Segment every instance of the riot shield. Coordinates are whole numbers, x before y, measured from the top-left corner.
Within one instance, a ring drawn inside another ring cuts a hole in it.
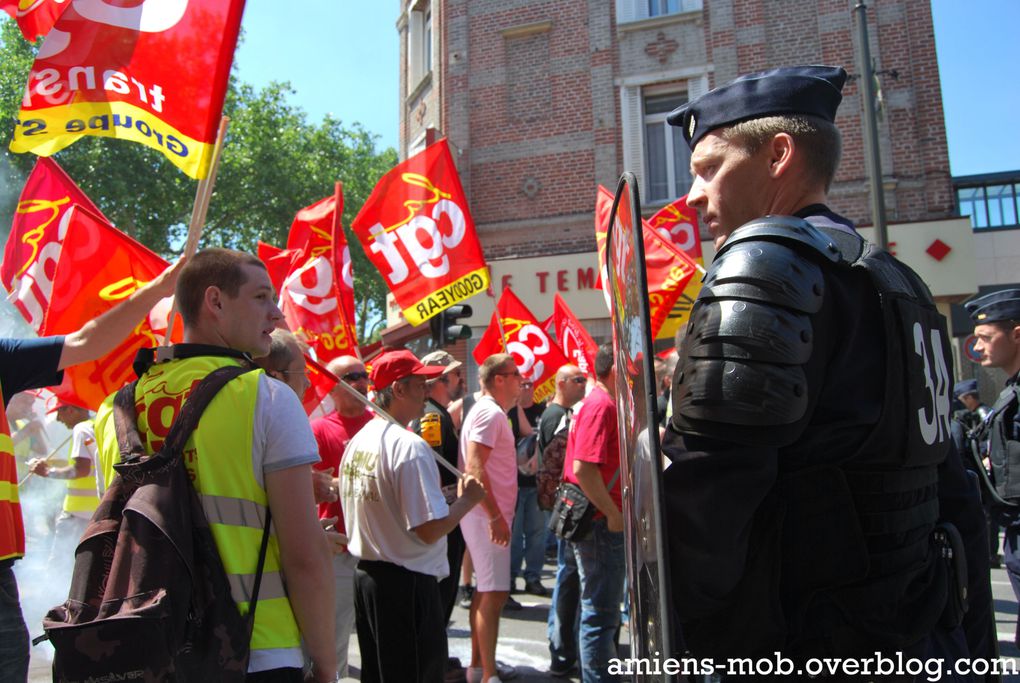
[[[607,238],[607,257],[616,375],[616,398],[619,427],[628,585],[630,605],[631,657],[663,660],[673,655],[671,622],[670,577],[663,540],[662,471],[659,428],[656,413],[656,386],[653,364],[653,351],[638,186],[634,174],[626,171],[620,179],[610,217]],[[640,675],[633,680],[653,680]],[[661,673],[654,680],[664,680]]]

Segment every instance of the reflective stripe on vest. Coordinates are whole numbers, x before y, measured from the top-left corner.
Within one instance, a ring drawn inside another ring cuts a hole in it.
[[[228,383],[210,403],[185,448],[185,463],[200,498],[229,581],[232,595],[241,613],[246,615],[261,542],[267,502],[265,489],[258,483],[252,468],[252,441],[255,408],[261,371],[248,373]],[[203,356],[154,365],[141,379],[136,390],[136,408],[139,430],[150,453],[159,450],[191,387],[216,368],[237,363],[232,358]],[[253,650],[300,648],[300,633],[286,594],[280,570],[279,549],[275,534],[270,535],[251,644]],[[105,401],[95,421],[100,460],[105,473],[108,464],[120,460],[112,416],[112,401]]]
[[[5,407],[0,401],[0,560],[23,557],[25,550],[25,537],[17,484],[17,470]]]
[[[67,513],[92,513],[97,509],[100,500],[96,486],[95,474],[91,470],[88,474],[69,481],[63,504],[63,511]]]

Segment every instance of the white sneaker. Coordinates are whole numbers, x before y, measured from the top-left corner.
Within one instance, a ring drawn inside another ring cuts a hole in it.
[[[465,667],[465,677],[467,683],[482,683],[482,668],[478,667]]]

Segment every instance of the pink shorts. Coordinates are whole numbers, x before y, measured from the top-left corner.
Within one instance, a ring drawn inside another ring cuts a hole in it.
[[[491,542],[489,535],[489,520],[482,507],[480,506],[466,515],[460,522],[460,527],[473,564],[476,578],[476,592],[510,591],[510,546],[502,547]],[[508,526],[512,529],[513,519],[512,513],[507,520]]]

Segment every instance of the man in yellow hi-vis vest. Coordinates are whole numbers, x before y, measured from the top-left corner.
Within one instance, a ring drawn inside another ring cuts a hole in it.
[[[301,402],[291,388],[257,369],[230,380],[210,402],[183,450],[184,462],[199,497],[231,587],[231,595],[242,614],[248,614],[265,521],[270,511],[272,522],[250,644],[249,681],[302,681],[303,645],[313,665],[309,677],[318,683],[336,680],[333,615],[334,589],[328,541],[318,520],[312,494],[311,464],[319,461],[317,446]],[[273,331],[283,320],[265,264],[250,254],[224,249],[206,249],[195,254],[181,272],[176,289],[176,306],[184,322],[184,341],[159,354],[159,360],[142,350],[134,366],[140,374],[134,393],[138,432],[149,453],[159,449],[195,385],[218,368],[229,366],[253,367],[252,358],[269,354]],[[98,452],[103,462],[120,459],[110,400],[101,405],[95,421]]]
[[[66,399],[58,398],[48,412],[56,414],[57,421],[73,431],[67,466],[51,467],[46,459],[31,460],[28,464],[34,474],[47,478],[68,480],[62,511],[56,521],[50,560],[51,565],[69,565],[73,560],[77,543],[98,506],[102,490],[98,482],[95,436],[90,410]]]

